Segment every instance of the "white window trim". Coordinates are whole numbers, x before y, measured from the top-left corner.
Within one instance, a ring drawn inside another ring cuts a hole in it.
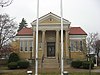
[[[20,48],[20,52],[30,52],[30,48],[32,46],[32,52],[33,52],[33,40],[29,40],[28,38],[27,40],[22,40],[21,38],[20,43],[22,42],[22,47],[23,48],[22,51],[21,51],[21,48]],[[26,45],[25,44],[27,44],[27,50],[25,51],[25,47],[26,47]],[[30,41],[32,44],[30,47]],[[28,42],[26,43],[26,42]],[[21,46],[20,47],[21,47]]]
[[[70,39],[70,47],[71,45],[71,41],[79,41],[79,42],[84,40],[80,38],[81,39],[77,38],[72,38],[74,39]],[[83,52],[79,49],[77,50],[69,50],[72,52]]]

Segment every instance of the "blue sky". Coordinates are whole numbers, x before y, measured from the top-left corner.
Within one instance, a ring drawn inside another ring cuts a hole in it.
[[[93,32],[97,32],[100,33],[100,0],[63,0],[63,17],[71,22],[71,26],[79,26],[83,28],[87,33]],[[3,8],[0,7],[0,13],[6,13],[10,15],[11,17],[15,17],[17,19],[14,19],[18,22],[17,23],[21,22],[21,19],[24,18],[25,18],[28,24],[30,25],[31,22],[35,19],[36,19],[36,5],[37,0],[14,0],[12,4],[10,6]],[[57,15],[60,16],[60,0],[40,0],[40,12],[39,16],[42,16],[50,12],[52,12]]]

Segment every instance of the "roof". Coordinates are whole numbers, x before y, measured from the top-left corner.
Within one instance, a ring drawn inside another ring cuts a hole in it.
[[[87,33],[80,27],[71,27],[70,30],[69,34],[72,35],[87,35]],[[25,27],[21,29],[17,34],[17,36],[30,36],[31,35],[32,37],[33,33],[31,28],[29,28]]]
[[[25,27],[21,29],[17,34],[17,36],[28,36],[33,35],[32,29],[30,28]]]
[[[80,27],[71,27],[70,30],[69,34],[72,35],[87,35],[87,33]]]
[[[53,17],[51,18],[56,18],[58,20],[62,19],[61,18],[61,17],[51,12],[47,13],[47,14],[40,17],[39,19],[40,25],[42,20],[43,21],[45,19],[49,18]],[[70,21],[63,18],[63,23],[71,24],[71,22],[68,22]],[[32,25],[36,25],[37,20],[38,19],[34,20],[31,24]]]

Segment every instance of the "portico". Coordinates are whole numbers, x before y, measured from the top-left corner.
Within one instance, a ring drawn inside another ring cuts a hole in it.
[[[53,57],[54,58],[58,58],[58,55],[59,57],[61,50],[61,46],[60,48],[61,45],[60,44],[61,40],[60,42],[61,38],[60,40],[61,36],[61,28],[60,21],[60,17],[50,12],[51,13],[49,13],[44,16],[40,18],[39,19],[39,51],[41,51],[40,55],[41,53],[42,55],[41,56],[45,55],[43,56],[45,57],[49,57],[47,58]],[[63,22],[64,20],[64,37],[65,35],[64,40],[64,56],[67,56],[68,58],[68,54],[65,53],[68,53],[69,50],[68,49],[69,45],[67,44],[69,43],[68,40],[69,40],[68,37],[68,31],[70,26],[70,22],[69,21],[64,19]],[[34,42],[34,48],[35,46],[35,37],[34,37],[36,33],[36,20],[31,23],[33,28],[33,32]],[[34,50],[35,52],[35,47]]]

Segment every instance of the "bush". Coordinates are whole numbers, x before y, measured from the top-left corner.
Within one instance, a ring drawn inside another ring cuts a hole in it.
[[[16,62],[20,60],[18,55],[15,53],[11,53],[8,60],[8,63],[12,62]]]
[[[84,61],[82,65],[83,69],[89,69],[90,63],[89,61]],[[93,69],[94,65],[94,63],[91,63],[91,69]]]
[[[75,68],[81,68],[82,64],[83,61],[78,61],[80,60],[76,61],[72,61],[71,66]]]
[[[11,62],[8,64],[8,68],[11,69],[17,69],[17,62]]]
[[[72,61],[71,66],[75,68],[78,68],[89,69],[90,63],[89,61]],[[94,65],[95,64],[91,62],[91,69],[93,69]]]
[[[22,61],[18,61],[18,68],[23,69],[25,69],[29,67],[29,62],[24,60],[20,60]]]

